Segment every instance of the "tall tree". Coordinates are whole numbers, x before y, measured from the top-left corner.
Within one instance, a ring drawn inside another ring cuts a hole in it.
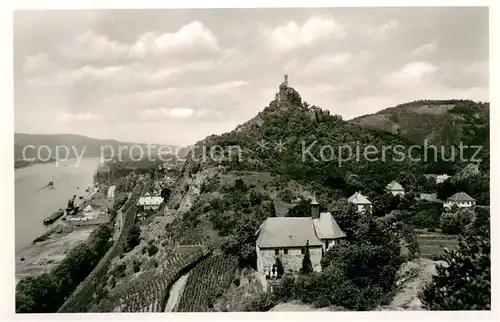
[[[301,273],[306,274],[308,274],[312,272],[313,270],[312,263],[310,257],[309,245],[309,241],[306,242],[305,252],[302,263],[301,272]]]

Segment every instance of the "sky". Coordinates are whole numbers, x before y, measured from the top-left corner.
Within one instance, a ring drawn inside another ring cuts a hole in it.
[[[17,11],[14,15],[14,104],[15,132],[30,133],[74,133],[102,139],[116,139],[120,141],[184,145],[193,144],[209,135],[227,132],[254,116],[272,101],[285,73],[289,78],[289,85],[297,90],[305,101],[342,116],[346,120],[417,99],[470,99],[489,102],[488,8],[405,8],[225,9],[100,10],[86,11]]]

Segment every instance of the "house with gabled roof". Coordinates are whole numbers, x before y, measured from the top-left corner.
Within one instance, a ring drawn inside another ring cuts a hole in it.
[[[393,181],[386,185],[386,191],[390,193],[394,196],[399,195],[404,195],[405,193],[405,191],[403,187],[397,181]]]
[[[356,206],[358,213],[363,213],[368,210],[371,214],[372,208],[372,203],[364,196],[358,191],[348,198],[348,201]]]
[[[140,197],[137,203],[138,206],[143,207],[144,210],[158,210],[163,202],[163,198],[161,197],[154,197],[149,196],[145,197]]]
[[[460,208],[466,208],[475,206],[476,202],[476,200],[465,192],[458,192],[451,196],[443,203],[443,207],[447,209],[450,209],[455,205]]]
[[[321,271],[321,259],[328,249],[333,246],[340,243],[345,239],[346,235],[340,228],[331,214],[328,212],[319,213],[319,205],[314,199],[311,204],[311,217],[270,217],[265,220],[257,231],[256,249],[257,259],[257,271],[267,275],[272,271],[272,267],[276,264],[276,258],[280,259],[285,270],[286,271],[296,272],[300,270],[307,245],[309,249],[311,262],[315,271]]]

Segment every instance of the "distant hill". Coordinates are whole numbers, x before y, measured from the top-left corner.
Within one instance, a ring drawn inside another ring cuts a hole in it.
[[[378,130],[401,135],[419,144],[423,144],[425,139],[429,144],[444,145],[458,144],[461,140],[466,145],[480,145],[489,146],[489,103],[479,102],[468,100],[420,100],[399,105],[382,110],[374,114],[360,116],[348,122],[358,124],[366,128]]]
[[[71,134],[34,134],[14,133],[14,152],[15,160],[20,161],[24,149],[27,158],[45,159],[51,156],[56,157],[56,151],[59,151],[59,158],[67,157],[72,158],[83,153],[83,157],[100,157],[102,153],[106,157],[113,155],[117,157],[121,146],[122,150],[122,155],[124,158],[130,155],[138,156],[143,150],[146,158],[148,152],[147,148],[147,144],[141,143],[122,142],[110,139],[106,140],[96,139],[81,135]],[[183,154],[187,153],[184,148],[172,145],[168,145],[152,144],[151,155],[158,155],[159,147],[163,146],[161,153],[178,150]],[[68,155],[66,148],[56,148],[65,146],[70,150]]]

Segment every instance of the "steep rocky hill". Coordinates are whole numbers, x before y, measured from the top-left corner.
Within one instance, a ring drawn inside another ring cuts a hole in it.
[[[404,147],[408,147],[412,142],[403,136],[365,128],[359,125],[344,121],[337,115],[329,115],[328,111],[303,103],[298,92],[289,86],[279,100],[275,99],[255,117],[228,133],[210,136],[196,144],[197,148],[188,159],[186,169],[191,175],[200,169],[209,166],[218,166],[233,170],[246,170],[272,173],[300,181],[306,181],[333,188],[344,189],[349,186],[348,193],[358,189],[372,190],[384,186],[390,181],[397,179],[411,186],[417,184],[404,177],[409,173],[413,174],[412,181],[417,181],[423,179],[424,164],[409,160],[408,154]],[[216,160],[209,155],[211,150],[224,152],[224,157]],[[398,145],[402,147],[403,158],[393,149]],[[415,151],[414,156],[420,153]]]

